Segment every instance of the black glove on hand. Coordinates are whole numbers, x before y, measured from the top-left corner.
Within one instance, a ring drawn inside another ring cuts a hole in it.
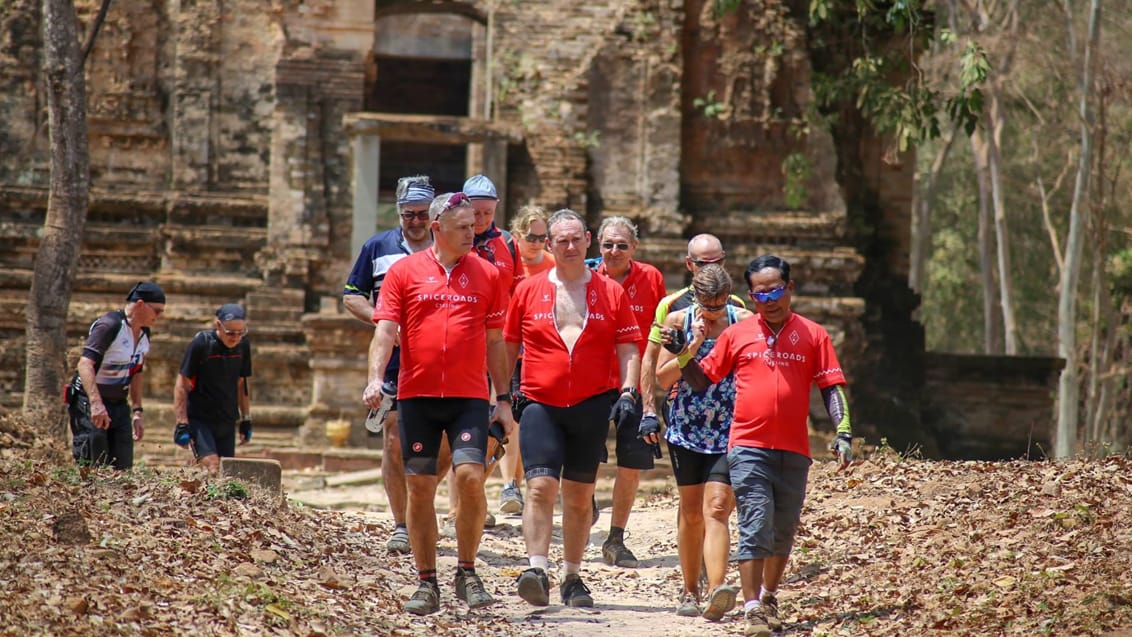
[[[175,444],[186,449],[191,442],[191,436],[188,424],[186,423],[178,423],[175,427],[173,438]]]
[[[671,334],[671,340],[664,343],[664,347],[670,352],[676,355],[683,353],[687,346],[687,335],[683,329],[672,329]]]
[[[505,435],[502,424],[497,421],[489,423],[488,431],[488,435],[496,440],[498,444],[494,453],[494,460],[498,461],[504,456],[506,451],[505,446],[508,442],[508,439]]]
[[[511,405],[512,415],[516,425],[520,422],[523,412],[530,402],[522,392],[514,392],[512,395]]]
[[[650,434],[659,434],[659,422],[657,416],[654,414],[648,414],[641,417],[640,423],[638,429],[638,437],[643,438]]]
[[[241,437],[246,441],[250,441],[252,437],[252,421],[249,419],[245,419],[238,422],[238,430]]]
[[[611,410],[609,418],[619,430],[624,427],[631,427],[636,430],[640,423],[642,408],[640,403],[635,394],[628,392],[623,392],[614,404]]]

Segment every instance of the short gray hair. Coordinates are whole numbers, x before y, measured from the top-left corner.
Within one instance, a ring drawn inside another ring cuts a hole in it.
[[[461,192],[448,192],[435,197],[429,207],[429,217],[430,221],[439,220],[443,215],[449,211],[473,207],[469,199]],[[464,199],[462,201],[450,206],[449,203],[452,197],[459,195]]]
[[[639,241],[639,234],[637,226],[627,217],[618,215],[607,217],[603,220],[599,228],[597,235],[600,240],[606,229],[615,226],[622,226],[629,230],[633,241]]]

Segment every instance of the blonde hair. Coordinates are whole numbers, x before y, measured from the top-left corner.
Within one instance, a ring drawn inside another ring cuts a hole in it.
[[[540,220],[547,223],[549,215],[546,210],[539,206],[533,204],[529,204],[521,207],[511,221],[510,230],[513,235],[519,236],[523,236],[529,233],[531,227],[535,221]]]

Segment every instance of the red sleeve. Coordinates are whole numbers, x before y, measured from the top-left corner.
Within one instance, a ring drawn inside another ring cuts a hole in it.
[[[734,365],[731,342],[734,331],[725,329],[720,336],[706,357],[701,360],[699,364],[705,375],[713,384],[717,383],[731,371]]]
[[[509,286],[511,282],[506,280],[497,269],[489,266],[486,270],[491,278],[495,293],[492,298],[487,314],[486,325],[486,329],[499,329],[503,327],[508,303]]]
[[[526,292],[530,287],[530,282],[533,279],[526,279],[516,290],[507,307],[503,333],[504,340],[508,342],[517,343],[521,342],[522,338],[521,325],[524,311],[523,306],[526,296]]]
[[[615,309],[616,343],[637,343],[642,340],[642,336],[640,327],[628,301],[628,297],[621,286],[611,279],[606,279],[606,289],[611,292],[611,305]]]
[[[405,260],[403,259],[393,265],[389,270],[383,282],[381,293],[377,295],[372,319],[375,324],[380,320],[389,320],[401,325],[402,305],[405,281],[402,275]]]
[[[815,349],[818,353],[814,381],[820,389],[839,384],[846,384],[846,380],[828,333],[822,330]]]

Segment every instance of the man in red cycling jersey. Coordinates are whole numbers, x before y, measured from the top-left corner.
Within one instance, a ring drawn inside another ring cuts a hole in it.
[[[807,424],[811,386],[817,384],[837,433],[830,447],[838,456],[842,470],[851,462],[851,426],[845,391],[846,380],[826,330],[819,324],[791,311],[790,305],[794,284],[790,277],[790,264],[779,257],[767,254],[752,261],[745,274],[758,314],[757,319],[740,322],[723,331],[709,354],[698,362],[682,349],[681,330],[669,331],[671,343],[664,346],[677,354],[682,376],[694,391],[701,392],[731,373],[735,373],[736,390],[727,457],[730,477],[737,504],[740,534],[737,550],[748,635],[768,637],[781,627],[776,593],[790,555],[802,508],[811,460]]]
[[[624,216],[611,216],[603,220],[598,233],[599,247],[602,260],[596,271],[617,281],[626,292],[631,308],[643,335],[648,334],[658,304],[666,295],[663,274],[654,266],[632,259],[639,244],[637,226]],[[609,565],[634,568],[639,564],[637,558],[624,543],[624,533],[639,486],[641,471],[655,468],[653,450],[659,448],[641,439],[637,427],[616,431],[615,454],[618,468],[613,490],[610,531],[602,547],[602,559]],[[638,344],[639,352],[643,358],[648,340],[643,338]]]
[[[502,280],[497,269],[470,252],[473,244],[474,210],[464,193],[451,193],[435,198],[428,209],[434,245],[397,261],[390,267],[374,309],[375,333],[370,346],[368,383],[362,398],[371,409],[380,406],[382,380],[400,329],[400,368],[397,393],[400,413],[398,424],[408,488],[408,531],[420,582],[404,609],[420,616],[439,610],[439,591],[436,574],[437,531],[434,501],[437,484],[437,459],[442,437],[446,437],[453,454],[454,488],[461,490],[462,511],[457,521],[457,566],[455,580],[456,596],[474,609],[494,603],[474,569],[486,508],[483,479],[489,419],[488,373],[496,387],[507,387],[510,379],[502,333],[508,282]],[[506,434],[513,426],[508,393],[498,398],[489,420],[501,422]]]
[[[515,361],[522,346],[524,359],[519,389],[529,402],[522,412],[519,439],[528,490],[522,524],[530,566],[518,579],[518,595],[533,605],[546,606],[549,602],[548,557],[554,507],[562,481],[564,575],[559,589],[564,606],[593,606],[593,597],[578,573],[591,526],[593,489],[611,420],[620,427],[636,427],[640,419],[638,342],[643,338],[624,289],[613,280],[590,271],[584,260],[591,238],[580,215],[571,210],[559,210],[548,221],[549,240],[556,267],[522,281],[509,304],[504,332],[509,362]]]

